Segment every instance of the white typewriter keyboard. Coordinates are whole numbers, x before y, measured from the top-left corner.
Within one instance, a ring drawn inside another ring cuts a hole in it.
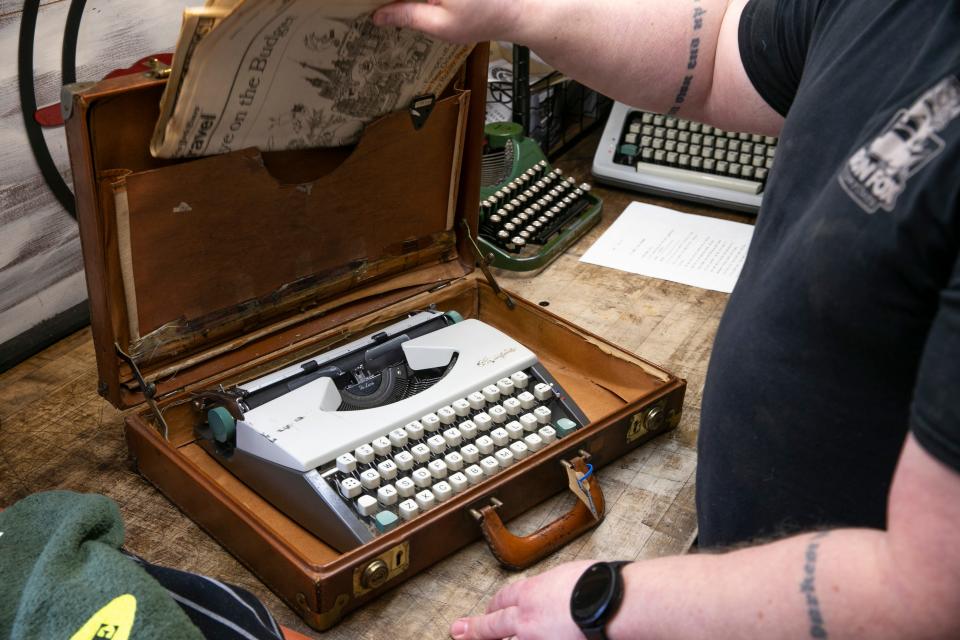
[[[493,476],[528,456],[533,455],[583,426],[564,406],[562,389],[544,380],[534,367],[514,373],[435,410],[422,417],[339,456],[321,472],[322,481],[328,482],[375,535],[391,530],[400,523],[410,520]]]

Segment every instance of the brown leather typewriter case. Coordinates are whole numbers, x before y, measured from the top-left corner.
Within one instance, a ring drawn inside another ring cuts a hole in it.
[[[529,537],[514,537],[502,523],[570,486],[586,473],[586,458],[596,469],[679,422],[684,381],[531,303],[500,291],[482,272],[469,235],[477,232],[487,51],[479,46],[423,123],[404,110],[371,124],[353,148],[262,153],[252,148],[200,159],[169,161],[153,159],[147,150],[165,80],[143,74],[68,87],[64,103],[98,364],[100,393],[121,409],[134,408],[125,419],[129,449],[139,472],[253,571],[313,627],[327,629],[349,612],[484,534],[497,560],[514,568],[528,565],[603,519],[602,471],[583,482],[573,511]],[[430,304],[490,323],[532,349],[591,420],[591,424],[366,544],[342,554],[310,534],[230,474],[197,444],[195,430],[205,420],[194,404],[192,393],[232,385],[362,336]]]

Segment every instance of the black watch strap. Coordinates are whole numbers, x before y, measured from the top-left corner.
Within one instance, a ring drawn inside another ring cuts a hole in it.
[[[624,565],[628,564],[632,561],[614,561],[604,563],[613,569],[616,576],[615,591],[612,595],[612,599],[616,600],[617,604],[601,622],[597,627],[587,627],[581,626],[580,630],[588,640],[608,640],[605,630],[606,625],[609,620],[617,612],[623,593],[623,586],[621,570]]]

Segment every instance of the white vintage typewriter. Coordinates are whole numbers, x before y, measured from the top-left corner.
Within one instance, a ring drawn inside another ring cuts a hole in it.
[[[379,332],[233,388],[199,393],[195,399],[207,418],[199,433],[201,444],[229,470],[288,515],[337,550],[346,551],[373,539],[494,475],[521,458],[532,455],[587,424],[587,418],[528,349],[489,324],[430,309],[410,316]]]

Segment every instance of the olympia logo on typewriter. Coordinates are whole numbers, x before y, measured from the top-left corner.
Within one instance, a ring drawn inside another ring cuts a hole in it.
[[[960,82],[956,77],[948,76],[923,94],[907,109],[900,109],[890,123],[877,137],[854,153],[839,173],[838,179],[842,187],[865,212],[874,213],[879,207],[891,212],[909,178],[943,150],[945,143],[938,134],[960,113]]]

